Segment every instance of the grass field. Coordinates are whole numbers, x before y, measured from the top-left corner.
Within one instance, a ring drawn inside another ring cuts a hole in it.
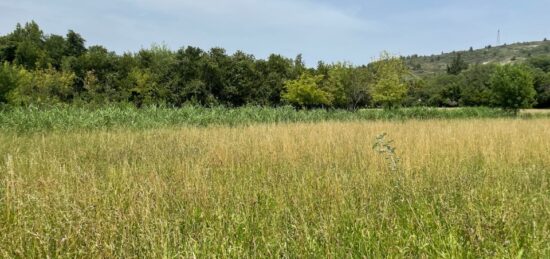
[[[9,129],[0,134],[0,257],[89,257],[155,258],[192,257],[371,257],[505,257],[550,258],[550,123],[550,119],[497,119],[377,121],[260,124],[236,126],[172,127],[154,129],[135,129],[43,131],[25,135]],[[376,152],[373,147],[376,137],[382,132],[388,133],[384,143],[396,148],[395,156]],[[393,168],[388,162],[397,156],[401,159]]]

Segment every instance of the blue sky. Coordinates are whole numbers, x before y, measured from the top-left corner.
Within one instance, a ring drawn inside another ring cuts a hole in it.
[[[90,45],[98,44],[121,53],[125,51],[135,51],[155,43],[164,43],[173,49],[189,45],[203,48],[222,47],[231,53],[239,49],[263,59],[271,53],[279,53],[291,58],[301,52],[308,65],[314,65],[319,59],[327,62],[349,61],[355,64],[364,64],[369,62],[383,50],[402,55],[416,54],[430,54],[495,44],[498,29],[502,30],[502,42],[532,41],[550,37],[550,0],[449,0],[445,1],[437,0],[270,0],[96,0],[84,1],[62,0],[0,0],[0,34],[11,32],[17,22],[36,20],[46,33],[65,34],[69,28],[82,34]]]

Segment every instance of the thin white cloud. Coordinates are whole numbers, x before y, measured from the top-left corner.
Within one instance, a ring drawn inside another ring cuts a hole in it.
[[[314,65],[317,60],[331,61],[350,60],[358,64],[366,63],[381,50],[404,54],[422,53],[429,54],[447,50],[487,45],[494,41],[497,28],[503,30],[507,42],[538,39],[549,36],[544,14],[549,0],[524,1],[520,4],[512,0],[490,0],[481,2],[474,0],[444,2],[433,0],[410,1],[406,0],[92,0],[0,0],[0,34],[10,33],[17,22],[37,21],[46,33],[65,34],[69,28],[82,34],[88,41],[88,45],[99,44],[118,52],[135,51],[154,43],[164,42],[173,49],[190,45],[207,49],[211,47],[224,47],[230,52],[242,50],[262,58],[272,53],[279,53],[289,57],[302,52],[309,65]]]
[[[280,53],[287,56],[292,56],[302,52],[308,64],[314,64],[318,60],[332,61],[350,59],[350,51],[360,47],[363,38],[379,26],[356,15],[341,4],[333,5],[306,0],[107,0],[85,1],[59,0],[42,1],[34,0],[0,0],[0,30],[5,33],[11,31],[16,22],[37,21],[46,33],[64,34],[67,29],[73,29],[81,33],[88,41],[89,45],[100,44],[118,52],[135,51],[142,47],[146,47],[153,43],[164,42],[173,48],[190,45],[207,49],[211,47],[224,47],[230,52],[241,50],[254,54],[259,57],[265,57],[271,53]],[[13,10],[3,15],[2,10]]]
[[[200,17],[204,18],[204,22],[208,22],[211,19],[220,20],[232,23],[240,23],[241,26],[248,27],[259,27],[286,26],[310,28],[317,27],[328,29],[363,31],[374,28],[373,24],[340,10],[327,5],[301,0],[296,0],[292,1],[286,0],[203,0],[199,1],[195,0],[119,0],[129,3],[137,4],[143,8],[161,11],[169,15],[174,15]]]

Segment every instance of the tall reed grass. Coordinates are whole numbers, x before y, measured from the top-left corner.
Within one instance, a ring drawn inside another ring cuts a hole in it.
[[[233,108],[220,108],[185,107],[180,109],[152,107],[140,109],[122,106],[113,106],[94,109],[93,108],[69,107],[38,108],[34,107],[6,107],[0,110],[0,130],[16,132],[36,132],[82,130],[107,129],[121,128],[126,129],[144,129],[187,126],[227,125],[232,126],[268,123],[311,122],[338,121],[362,121],[369,120],[448,119],[485,118],[495,118],[510,117],[510,114],[497,109],[485,108],[465,108],[449,109],[427,108],[411,108],[390,110],[366,109],[353,112],[344,110],[296,110],[291,107],[271,108],[251,107]],[[550,113],[524,113],[519,118],[550,117]]]

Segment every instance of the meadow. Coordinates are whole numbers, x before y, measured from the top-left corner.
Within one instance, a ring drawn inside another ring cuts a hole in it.
[[[376,120],[325,120],[298,122],[256,123],[204,123],[152,123],[129,127],[116,127],[118,122],[106,127],[85,127],[76,119],[66,128],[56,128],[63,116],[42,117],[29,115],[29,122],[21,119],[21,124],[4,124],[0,136],[0,257],[102,258],[261,257],[443,257],[549,258],[550,251],[550,119],[544,116],[527,119],[503,118]],[[39,128],[38,118],[52,122]],[[150,121],[164,121],[150,115]]]

